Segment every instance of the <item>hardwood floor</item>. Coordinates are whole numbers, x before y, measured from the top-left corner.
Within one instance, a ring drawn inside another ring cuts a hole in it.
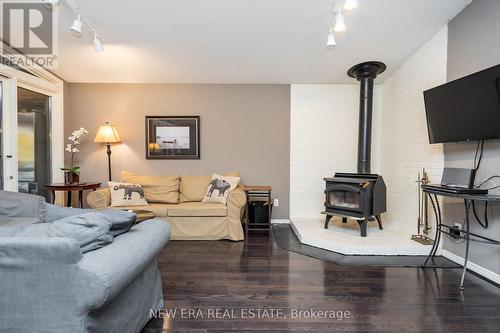
[[[383,267],[346,267],[312,258],[277,247],[272,238],[260,235],[251,235],[247,242],[191,242],[171,241],[161,253],[160,259],[166,310],[175,311],[175,318],[170,318],[163,312],[164,319],[152,319],[144,329],[142,333],[177,332],[253,332],[257,331],[276,332],[432,332],[500,332],[500,289],[474,275],[467,275],[465,292],[460,292],[457,286],[461,270],[453,269],[431,269]],[[330,311],[326,315],[347,316],[341,319],[304,318],[311,311]],[[248,318],[252,310],[256,317],[260,310],[261,318]],[[276,316],[278,311],[284,318],[270,318],[273,311]],[[309,310],[298,318],[298,310]],[[213,318],[226,314],[230,318]]]

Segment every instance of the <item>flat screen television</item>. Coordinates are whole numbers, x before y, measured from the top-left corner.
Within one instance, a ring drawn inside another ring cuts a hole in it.
[[[434,88],[424,91],[424,97],[429,139],[430,143],[441,143],[500,138],[500,64],[484,70]]]

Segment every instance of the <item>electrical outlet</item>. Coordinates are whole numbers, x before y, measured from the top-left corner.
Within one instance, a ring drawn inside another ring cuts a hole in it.
[[[274,207],[278,207],[279,205],[279,199],[273,199],[273,205]]]
[[[450,227],[449,230],[451,237],[455,238],[459,238],[461,236],[462,224],[458,223],[454,223],[454,226]]]

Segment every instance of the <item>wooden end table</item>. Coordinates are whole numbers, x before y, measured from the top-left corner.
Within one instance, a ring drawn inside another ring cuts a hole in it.
[[[271,222],[272,206],[273,202],[272,197],[272,186],[263,185],[245,185],[245,190],[247,201],[246,209],[245,234],[246,239],[250,231],[264,231],[271,232]],[[251,201],[263,201],[267,202],[268,208],[268,219],[267,223],[254,223],[250,222],[249,210],[249,206]]]
[[[72,191],[78,191],[78,198],[79,208],[83,208],[83,191],[94,191],[100,187],[101,183],[99,182],[89,182],[85,183],[69,184],[61,183],[57,183],[45,185],[45,188],[51,192],[51,203],[54,204],[55,202],[55,191],[67,192],[67,201],[66,206],[71,208],[72,204]]]
[[[123,209],[123,210],[137,214],[136,215],[136,219],[135,223],[139,223],[147,220],[155,218],[155,214],[151,211],[140,209]]]

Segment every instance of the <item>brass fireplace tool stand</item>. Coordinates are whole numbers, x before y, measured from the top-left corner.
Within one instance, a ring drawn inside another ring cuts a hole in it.
[[[429,178],[427,173],[424,168],[421,176],[419,172],[417,182],[418,184],[418,202],[419,210],[417,222],[418,235],[412,235],[412,240],[416,241],[424,245],[432,245],[435,241],[427,236],[430,230],[432,229],[429,224],[428,203],[428,196],[421,190],[421,185],[425,185],[430,183]]]

